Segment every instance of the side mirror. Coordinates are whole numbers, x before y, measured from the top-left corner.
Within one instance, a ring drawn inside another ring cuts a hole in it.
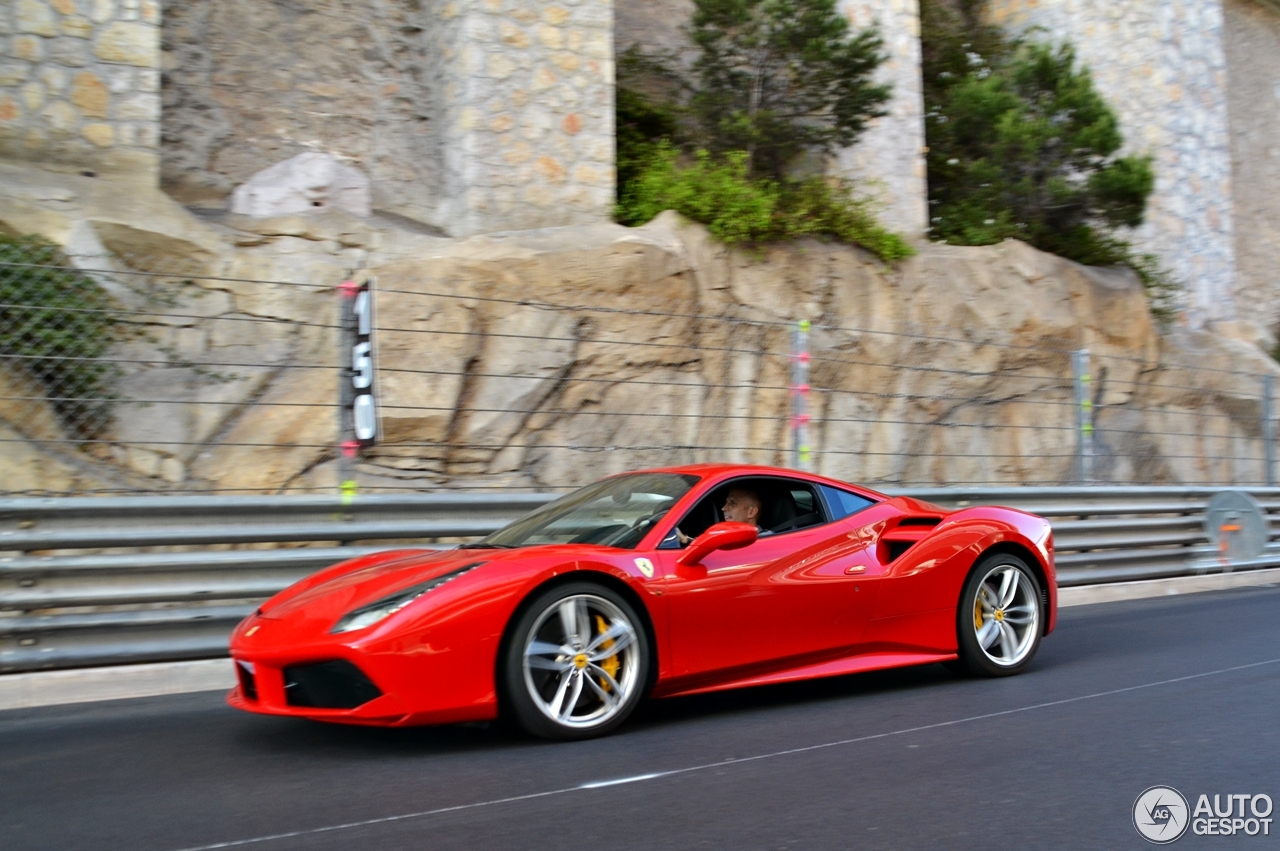
[[[726,521],[712,526],[692,541],[676,560],[678,565],[689,567],[699,564],[702,559],[713,551],[724,549],[736,549],[755,543],[759,533],[757,527],[752,524]]]

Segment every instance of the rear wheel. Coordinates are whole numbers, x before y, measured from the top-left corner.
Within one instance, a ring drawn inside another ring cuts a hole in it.
[[[505,694],[515,720],[528,732],[554,740],[583,739],[607,733],[621,724],[639,702],[647,679],[650,654],[640,618],[630,604],[617,593],[599,584],[580,582],[551,588],[534,598],[514,626],[504,659],[502,677]]]
[[[1029,666],[1038,649],[1042,633],[1041,614],[1041,590],[1035,575],[1023,560],[1011,554],[997,554],[982,559],[970,574],[963,588],[957,613],[957,632],[959,655],[956,666],[973,674],[985,676],[1005,676],[1020,673]]]

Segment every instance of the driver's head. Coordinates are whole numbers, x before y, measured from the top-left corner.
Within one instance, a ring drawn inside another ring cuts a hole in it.
[[[758,525],[761,508],[761,501],[756,491],[748,488],[735,488],[730,489],[722,510],[726,521],[740,522]]]

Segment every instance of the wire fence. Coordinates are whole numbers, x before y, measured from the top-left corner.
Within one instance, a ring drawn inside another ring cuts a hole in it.
[[[849,310],[736,304],[708,299],[695,288],[660,291],[594,286],[569,267],[557,287],[525,287],[518,268],[497,278],[401,267],[360,295],[368,274],[352,270],[349,280],[265,280],[213,272],[200,261],[109,253],[68,257],[50,249],[29,246],[0,252],[0,491],[6,494],[257,493],[455,489],[547,490],[578,485],[612,472],[649,466],[718,461],[796,466],[886,489],[940,485],[1117,483],[1266,485],[1273,481],[1271,378],[1181,352],[1125,350],[1047,336],[1028,346],[957,323],[945,328],[859,321]]]

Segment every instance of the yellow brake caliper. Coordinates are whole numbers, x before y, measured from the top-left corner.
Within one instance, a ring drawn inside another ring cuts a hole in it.
[[[609,677],[616,679],[617,672],[620,666],[617,653],[601,661],[600,667],[609,674]],[[601,615],[596,616],[598,631],[602,634],[606,632],[608,627]],[[613,639],[609,639],[601,644],[601,649],[606,650],[611,649],[615,643]],[[600,684],[607,692],[610,688],[608,681],[602,678]]]
[[[984,624],[984,619],[982,611],[981,601],[979,600],[975,601],[974,620],[976,629],[981,629]]]

